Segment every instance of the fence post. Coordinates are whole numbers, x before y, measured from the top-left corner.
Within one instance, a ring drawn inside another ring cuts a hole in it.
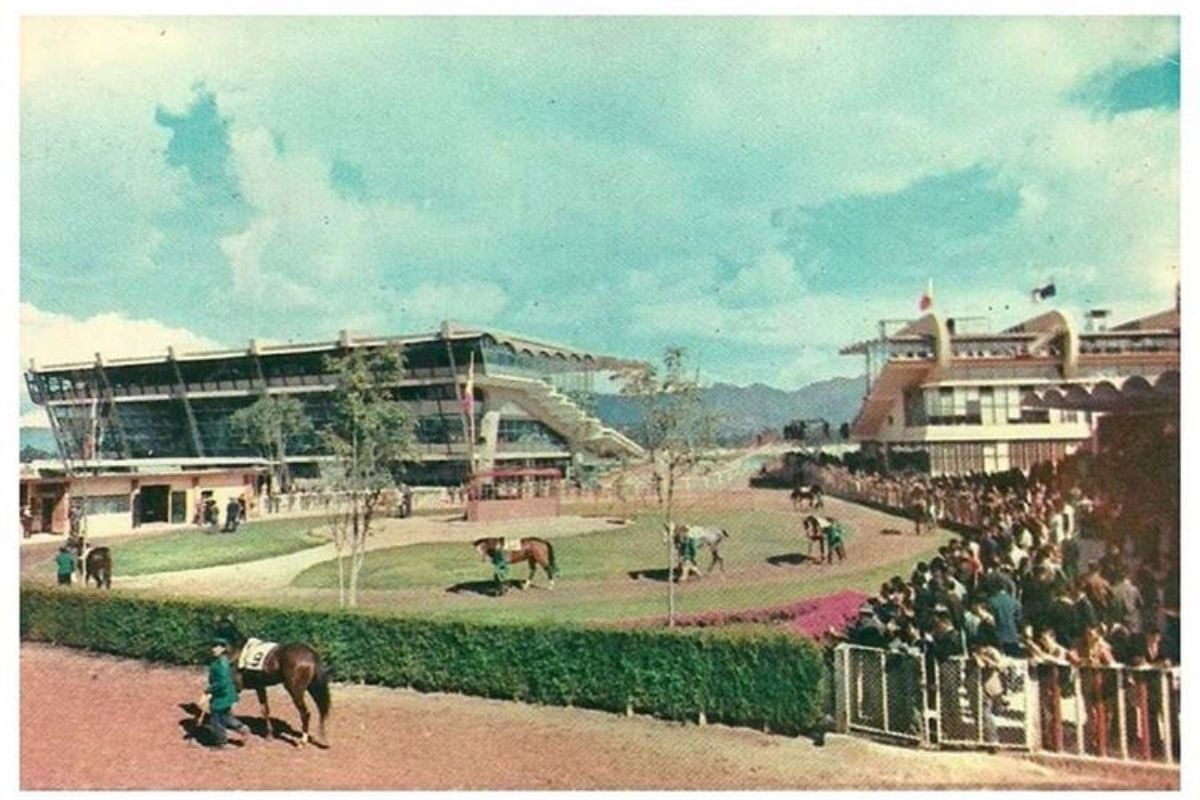
[[[985,736],[985,728],[983,718],[983,667],[977,664],[974,671],[976,679],[975,696],[975,711],[974,715],[976,730],[976,738],[978,743],[983,744]],[[968,661],[964,659],[962,663],[964,673],[965,674]],[[963,684],[967,683],[964,679]]]
[[[932,745],[929,724],[930,718],[929,695],[925,660],[923,656],[913,656],[918,663],[919,677],[919,690],[921,694],[921,718],[920,725],[921,735],[920,744],[924,746]]]
[[[1077,755],[1085,755],[1083,720],[1084,705],[1082,699],[1082,690],[1081,669],[1078,667],[1072,667],[1072,679],[1074,684],[1075,710],[1076,745]]]
[[[1168,764],[1174,764],[1173,749],[1173,740],[1170,695],[1170,674],[1168,670],[1161,670],[1160,680],[1162,688],[1161,693],[1160,711],[1163,724],[1163,731],[1164,753]]]
[[[1119,742],[1120,755],[1122,759],[1129,759],[1127,736],[1126,704],[1125,689],[1125,669],[1118,666],[1116,670],[1117,680],[1117,707]]]
[[[1025,725],[1024,734],[1026,747],[1031,750],[1036,746],[1040,748],[1043,736],[1042,729],[1042,723],[1041,682],[1037,665],[1032,660],[1025,660],[1025,679]]]
[[[889,698],[887,680],[887,655],[886,651],[879,651],[881,667],[881,697],[883,730],[890,733],[889,716]]]
[[[846,733],[849,729],[849,708],[848,695],[850,682],[849,677],[849,649],[847,645],[841,645],[834,650],[835,722],[836,730],[840,733]]]
[[[1135,716],[1137,723],[1137,731],[1140,759],[1147,761],[1152,761],[1152,725],[1149,711],[1148,694],[1148,685],[1145,679],[1146,673],[1140,669],[1132,673],[1137,676],[1134,683],[1136,689],[1135,696]]]

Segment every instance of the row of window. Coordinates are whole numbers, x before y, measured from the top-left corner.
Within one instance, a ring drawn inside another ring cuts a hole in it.
[[[1023,405],[1023,399],[1033,388],[1029,386],[1013,387],[944,387],[910,390],[904,394],[905,425],[909,427],[969,425],[1042,424],[1051,422],[1074,423],[1079,421],[1078,412],[1067,410],[1051,412],[1047,409],[1030,408]]]

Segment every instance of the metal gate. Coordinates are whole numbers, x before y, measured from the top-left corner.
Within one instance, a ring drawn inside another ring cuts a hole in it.
[[[998,667],[981,667],[973,658],[955,657],[935,664],[933,671],[935,679],[933,706],[937,727],[931,740],[939,744],[989,748],[1030,749],[1031,694],[1024,661],[1006,660]]]
[[[840,728],[924,743],[929,740],[927,692],[923,657],[916,654],[894,652],[851,645],[841,645],[835,652],[835,707]]]
[[[925,745],[1038,751],[1077,757],[1175,765],[1179,763],[1180,682],[1178,669],[1085,666],[1006,659],[997,667],[982,667],[971,657],[957,657],[938,662],[920,655],[842,644],[834,652],[835,710],[838,730],[884,736]]]

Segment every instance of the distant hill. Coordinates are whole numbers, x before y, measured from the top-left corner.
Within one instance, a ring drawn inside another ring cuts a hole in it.
[[[21,451],[31,448],[41,452],[52,458],[57,457],[57,447],[52,432],[47,428],[21,427],[19,433],[19,446]]]
[[[719,383],[705,389],[705,406],[720,416],[719,437],[732,438],[751,435],[765,429],[781,430],[785,424],[794,419],[823,418],[836,430],[842,423],[852,421],[861,405],[865,379],[859,378],[835,378],[814,383],[794,391],[784,391],[760,383],[745,387]],[[641,415],[637,401],[618,395],[600,395],[596,398],[598,415],[609,426],[628,431],[639,423]]]

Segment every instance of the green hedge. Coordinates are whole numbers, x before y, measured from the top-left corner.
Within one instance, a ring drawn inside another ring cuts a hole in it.
[[[241,631],[273,641],[305,641],[321,652],[335,680],[468,694],[552,705],[570,705],[616,712],[633,711],[671,719],[696,719],[702,711],[709,721],[794,733],[811,729],[820,716],[825,688],[820,650],[813,643],[783,632],[629,630],[536,624],[485,624],[314,611],[299,611],[198,601],[144,599],[115,594],[23,586],[21,592],[21,638],[176,664],[201,664],[214,615],[232,612]]]

